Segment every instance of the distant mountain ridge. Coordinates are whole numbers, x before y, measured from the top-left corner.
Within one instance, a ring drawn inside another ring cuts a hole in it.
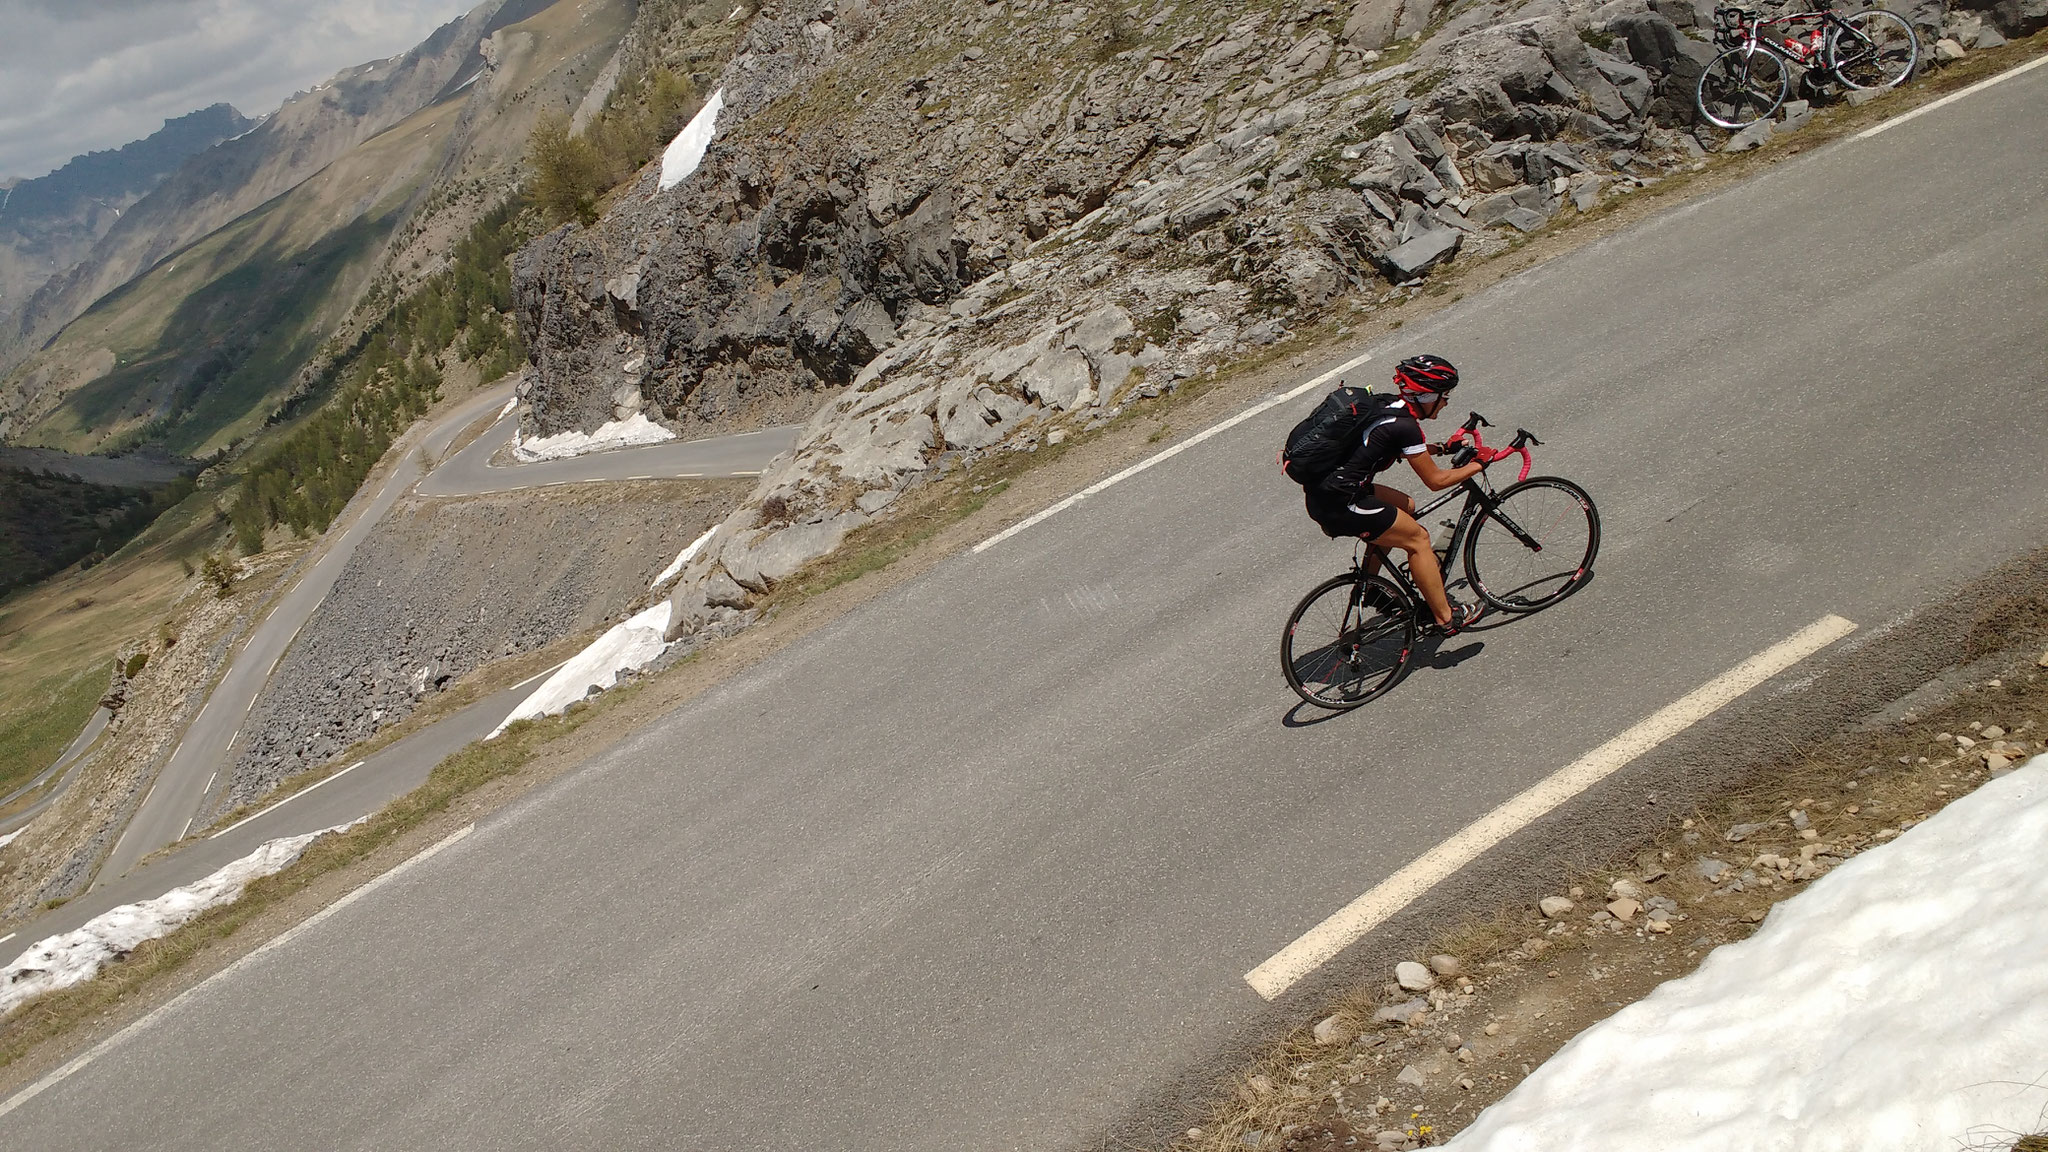
[[[94,303],[175,252],[302,183],[342,155],[427,106],[482,63],[478,47],[501,23],[501,13],[515,15],[535,7],[538,0],[488,0],[439,28],[418,45],[400,56],[345,69],[324,85],[291,98],[253,130],[225,140],[193,156],[117,219],[83,259],[48,280],[25,301],[0,298],[0,372],[9,371]]]
[[[155,189],[188,159],[257,125],[223,102],[164,122],[156,133],[118,148],[83,153],[47,175],[17,181],[0,192],[0,313],[18,307],[42,284],[86,258],[94,245],[131,205]]]
[[[487,0],[401,56],[344,69],[315,89],[297,94],[260,125],[191,157],[153,192],[129,208],[86,258],[11,314],[0,300],[0,441],[87,452],[122,451],[147,442],[184,455],[209,452],[261,433],[330,382],[327,373],[393,302],[438,272],[470,228],[515,189],[533,124],[545,111],[575,109],[606,69],[639,8],[635,0]]]
[[[0,201],[0,227],[17,227],[24,220],[70,214],[83,202],[146,194],[191,156],[258,124],[224,102],[165,121],[159,131],[115,149],[98,150],[80,154],[49,174],[17,182]]]

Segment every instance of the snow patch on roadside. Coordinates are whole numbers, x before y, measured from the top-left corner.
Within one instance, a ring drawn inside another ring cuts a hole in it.
[[[649,586],[651,591],[657,589],[675,577],[689,561],[697,555],[717,532],[719,526],[714,524],[680,552],[673,562],[660,573]],[[0,844],[4,844],[5,840],[0,840]]]
[[[664,151],[658,188],[665,191],[675,186],[696,170],[716,133],[716,121],[724,105],[722,88],[715,91],[706,103]]]
[[[594,452],[652,445],[674,440],[676,435],[638,412],[626,420],[609,422],[590,433],[571,432],[525,441],[514,441],[514,456],[524,463],[562,459]]]
[[[1533,1150],[1703,1152],[1882,1152],[1966,1146],[1987,1134],[2037,1131],[2048,1099],[2048,923],[2048,855],[2048,760],[2037,759],[1957,800],[1892,842],[1859,854],[1774,909],[1754,937],[1715,950],[1698,969],[1585,1031],[1445,1146],[1463,1152],[1527,1152]]]
[[[503,720],[485,739],[494,739],[515,721],[560,713],[575,701],[583,699],[593,687],[602,690],[613,687],[621,670],[644,668],[668,647],[663,638],[670,619],[671,603],[664,600],[613,627],[588,647],[567,662]]]
[[[0,847],[3,847],[10,843],[16,838],[25,830],[26,826],[19,828],[13,831],[0,836]]]
[[[0,972],[0,1018],[33,997],[75,985],[94,977],[105,964],[123,958],[146,941],[164,936],[208,910],[237,900],[251,881],[276,873],[296,861],[316,838],[351,827],[354,822],[306,834],[271,840],[199,881],[174,889],[154,899],[116,907],[96,917],[77,929],[45,939],[31,946]]]

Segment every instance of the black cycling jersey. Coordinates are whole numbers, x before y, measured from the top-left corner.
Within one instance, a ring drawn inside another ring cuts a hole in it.
[[[1411,413],[1405,400],[1398,395],[1389,397],[1374,397],[1375,409],[1362,427],[1359,445],[1347,459],[1318,485],[1323,491],[1346,497],[1371,496],[1373,478],[1400,459],[1427,451],[1427,439],[1418,420]]]

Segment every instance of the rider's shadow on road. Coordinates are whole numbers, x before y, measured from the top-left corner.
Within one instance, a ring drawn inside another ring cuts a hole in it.
[[[1444,648],[1442,638],[1429,638],[1418,645],[1400,682],[1387,695],[1396,695],[1404,684],[1421,669],[1442,670],[1452,669],[1479,655],[1485,646],[1484,641],[1474,640],[1462,643],[1454,648]],[[1332,711],[1299,702],[1282,717],[1283,726],[1294,728],[1308,727],[1347,715],[1354,710]],[[1461,639],[1476,631],[1489,630],[1500,625],[1479,624],[1468,628],[1461,635]]]

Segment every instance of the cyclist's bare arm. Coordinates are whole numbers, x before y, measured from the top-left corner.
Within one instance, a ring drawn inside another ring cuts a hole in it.
[[[1483,470],[1484,465],[1476,460],[1463,466],[1450,469],[1440,468],[1428,453],[1419,452],[1406,457],[1420,481],[1432,491],[1441,491],[1459,484]]]

